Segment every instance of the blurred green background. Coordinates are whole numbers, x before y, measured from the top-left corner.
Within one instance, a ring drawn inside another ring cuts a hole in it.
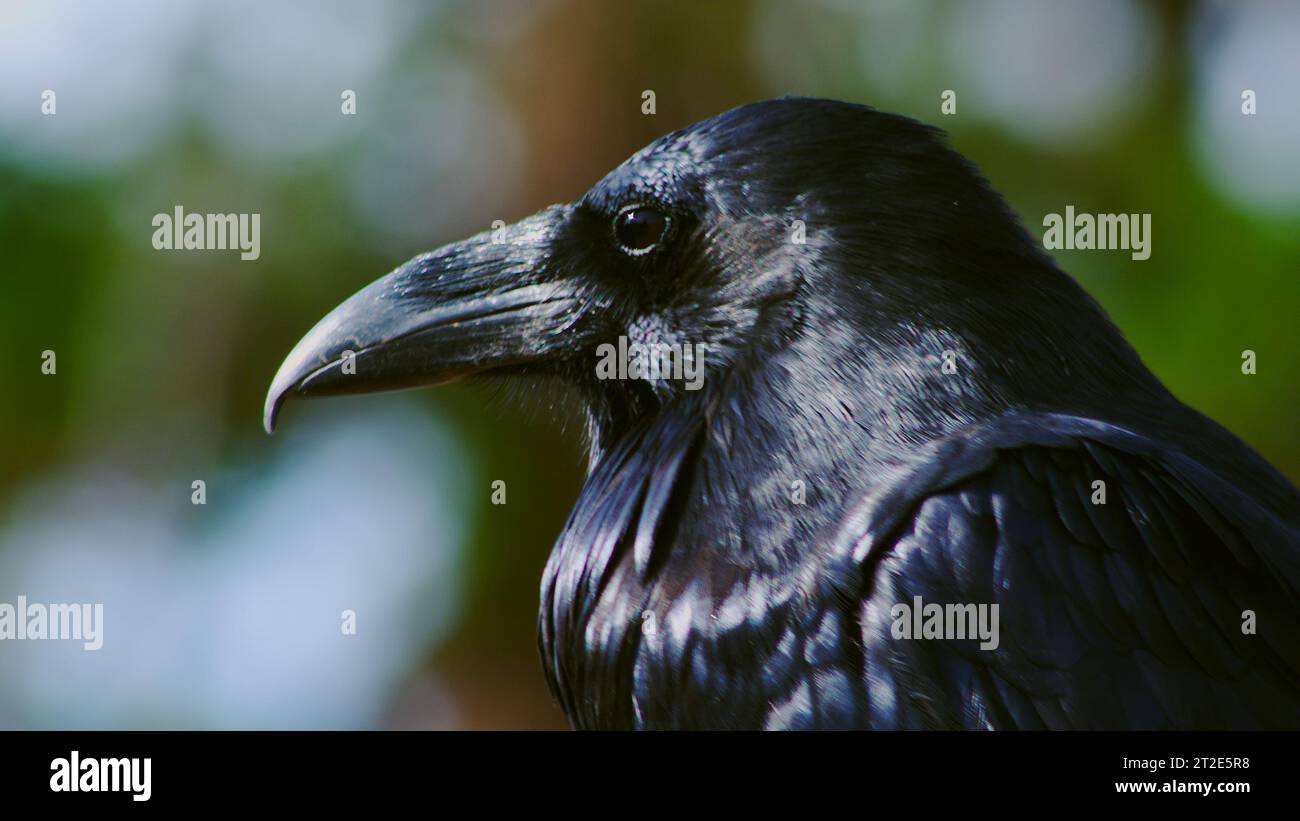
[[[0,1],[0,534],[0,600],[104,602],[104,649],[86,653],[77,642],[0,642],[0,727],[352,727],[549,728],[566,726],[546,691],[535,647],[537,591],[543,563],[582,482],[581,420],[558,389],[479,385],[290,405],[275,438],[260,431],[261,400],[277,367],[296,339],[341,299],[414,254],[580,194],[627,155],[658,135],[749,101],[787,94],[839,97],[907,114],[946,129],[1039,235],[1044,213],[1065,211],[1152,213],[1152,258],[1134,262],[1125,251],[1057,252],[1058,260],[1100,300],[1152,368],[1179,397],[1239,434],[1294,480],[1300,479],[1296,360],[1300,345],[1300,4],[1199,2],[789,2],[293,2],[125,0],[112,4]],[[236,251],[154,251],[152,217],[180,205],[192,213],[261,213],[261,258],[242,262]],[[1257,351],[1258,374],[1240,374],[1244,349]],[[507,505],[490,504],[490,484],[507,482]],[[357,612],[357,635],[340,631],[341,611]],[[956,114],[940,113],[942,91],[956,91]],[[356,115],[341,113],[343,90],[356,91]],[[206,505],[191,504],[193,481],[206,482]],[[1243,90],[1255,91],[1257,114],[1242,114]],[[41,374],[45,350],[57,353],[57,373]],[[641,113],[643,90],[655,91],[656,113]],[[55,91],[56,113],[41,113],[43,91]]]

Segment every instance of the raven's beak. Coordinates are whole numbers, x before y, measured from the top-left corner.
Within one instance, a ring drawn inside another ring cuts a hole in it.
[[[415,258],[357,293],[323,318],[291,351],[274,378],[264,406],[264,427],[271,433],[283,401],[290,396],[312,396],[381,391],[445,383],[469,374],[548,359],[579,345],[582,298],[575,280],[557,277],[549,264],[554,237],[570,208],[557,205],[511,226],[490,231]]]

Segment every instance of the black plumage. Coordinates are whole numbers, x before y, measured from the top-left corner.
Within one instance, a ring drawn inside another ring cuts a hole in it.
[[[1300,712],[1300,492],[1231,433],[1177,401],[1150,373],[1096,303],[1046,255],[975,168],[928,126],[861,106],[825,100],[785,99],[745,106],[664,137],[641,150],[574,203],[416,258],[336,309],[289,355],[267,398],[268,429],[284,397],[415,386],[482,372],[549,374],[574,384],[590,407],[590,476],[543,573],[540,621],[541,657],[554,694],[577,727],[894,728],[1298,727]],[[678,379],[611,380],[597,377],[598,350],[621,335],[644,343],[706,344],[700,390]],[[1000,644],[983,650],[976,639],[895,639],[893,607],[918,598],[933,604],[998,604]]]

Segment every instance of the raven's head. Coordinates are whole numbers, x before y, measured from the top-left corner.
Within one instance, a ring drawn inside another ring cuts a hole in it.
[[[870,394],[917,402],[888,412],[916,421],[940,412],[958,415],[1043,394],[1061,407],[1063,394],[1087,394],[1088,372],[1128,370],[1128,349],[1110,329],[1091,300],[1054,266],[971,164],[945,145],[940,132],[906,118],[834,101],[792,98],[748,105],[666,136],[633,155],[573,204],[555,205],[520,221],[416,257],[338,306],[299,342],[276,375],[264,408],[269,431],[285,398],[431,385],[486,371],[554,374],[577,384],[590,404],[596,440],[606,440],[631,422],[693,392],[706,396],[754,371],[739,367],[746,359],[773,361],[796,351],[806,365]],[[818,380],[785,386],[792,392],[822,391]],[[960,358],[955,374],[941,368],[946,351]],[[1069,360],[1061,352],[1077,342]]]

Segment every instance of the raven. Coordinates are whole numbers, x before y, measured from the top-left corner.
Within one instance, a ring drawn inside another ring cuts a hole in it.
[[[599,181],[583,198],[412,259],[331,311],[290,353],[270,387],[263,421],[270,432],[284,398],[431,385],[478,373],[551,375],[574,385],[587,406],[590,458],[587,480],[543,573],[539,626],[541,658],[553,693],[576,728],[1265,728],[1300,727],[1300,491],[1229,431],[1181,403],[1148,370],[1096,302],[1051,259],[976,169],[934,128],[868,107],[823,99],[787,98],[749,104],[657,139]],[[646,350],[703,370],[696,384],[644,360]],[[637,352],[639,367],[602,368],[612,351]]]

